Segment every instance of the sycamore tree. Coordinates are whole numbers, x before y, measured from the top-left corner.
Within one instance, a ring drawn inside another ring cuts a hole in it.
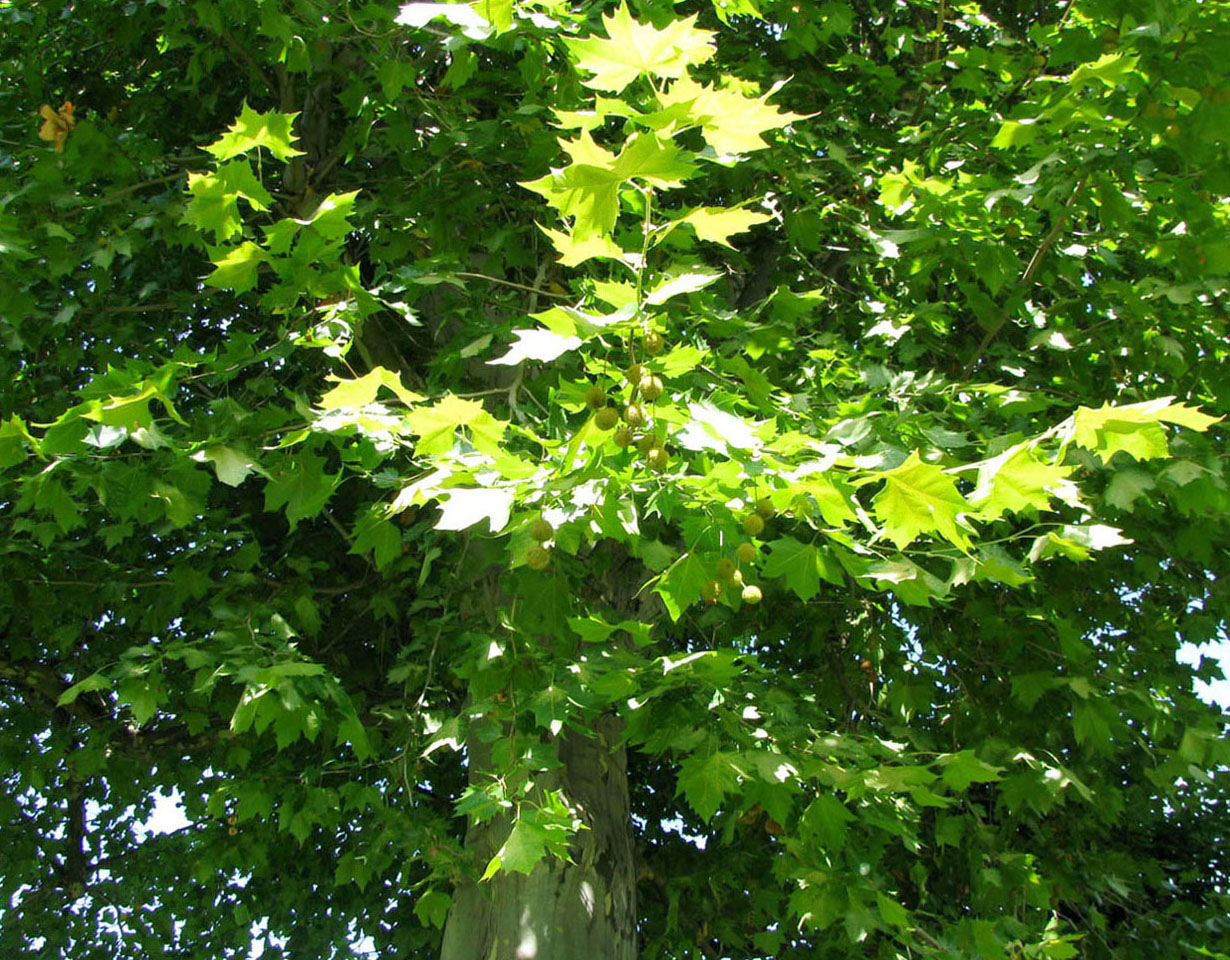
[[[1230,262],[1230,3],[1198,0],[894,0],[480,0],[467,4],[292,0],[0,1],[0,670],[0,953],[14,957],[266,956],[429,958],[1220,958],[1228,954],[1226,720],[1192,693],[1217,667],[1178,665],[1179,648],[1223,637],[1228,534],[1223,414],[1230,412],[1226,301]],[[176,794],[188,824],[168,833],[145,828],[157,797]]]

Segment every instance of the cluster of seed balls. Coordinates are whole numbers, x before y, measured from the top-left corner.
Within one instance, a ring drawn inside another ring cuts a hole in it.
[[[613,440],[618,447],[625,449],[635,444],[646,465],[657,473],[665,470],[671,459],[663,439],[654,433],[636,434],[649,421],[649,412],[640,400],[652,403],[662,396],[665,388],[662,378],[635,361],[625,372],[626,380],[633,385],[632,399],[621,413],[609,403],[607,392],[599,385],[590,386],[585,395],[586,406],[594,412],[594,423],[602,431],[614,430]],[[702,597],[708,604],[716,604],[724,589],[740,590],[743,602],[754,606],[762,601],[762,591],[758,586],[744,583],[739,564],[751,564],[757,555],[753,543],[743,542],[736,548],[736,560],[725,556],[717,562],[714,578],[707,580],[702,589]],[[554,537],[554,527],[541,516],[530,525],[529,533],[535,544],[526,552],[526,563],[532,570],[543,571],[550,563],[550,551],[542,544]],[[743,531],[753,538],[763,533],[766,521],[776,515],[772,503],[765,497],[742,521]],[[650,332],[641,341],[646,356],[657,356],[666,346],[661,334]]]
[[[609,403],[607,392],[599,385],[590,386],[585,395],[586,405],[594,412],[594,423],[602,431],[614,430],[613,440],[618,447],[625,449],[635,444],[646,465],[656,472],[664,471],[670,463],[670,456],[662,438],[651,432],[638,435],[637,431],[645,427],[650,418],[650,412],[641,400],[651,404],[663,395],[665,388],[662,378],[635,361],[625,372],[626,379],[632,386],[632,398],[621,413]],[[646,356],[655,356],[661,353],[666,345],[662,335],[650,331],[642,340],[641,345]]]

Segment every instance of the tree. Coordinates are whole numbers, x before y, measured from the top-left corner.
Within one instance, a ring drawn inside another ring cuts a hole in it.
[[[0,796],[0,946],[8,956],[243,956],[255,937],[271,955],[426,957],[1225,957],[1226,740],[1224,716],[1199,701],[1176,650],[1223,635],[1228,510],[1220,419],[1230,407],[1226,338],[1230,5],[1217,1],[1019,3],[507,0],[397,6],[308,0],[48,4],[0,2],[2,197],[0,204],[0,518],[0,713],[5,791]],[[163,835],[142,831],[159,790],[180,796],[189,826]]]

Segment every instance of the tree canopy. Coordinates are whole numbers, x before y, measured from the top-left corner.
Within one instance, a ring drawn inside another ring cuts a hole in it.
[[[1230,508],[1225,467],[1230,261],[1230,4],[1220,0],[824,0],[478,0],[469,4],[291,0],[91,0],[0,3],[0,525],[0,952],[15,957],[265,956],[502,958],[1223,958],[1228,954],[1226,718],[1192,692],[1219,667],[1177,663],[1179,648],[1224,637]],[[165,834],[143,829],[158,795],[177,792],[189,825]]]

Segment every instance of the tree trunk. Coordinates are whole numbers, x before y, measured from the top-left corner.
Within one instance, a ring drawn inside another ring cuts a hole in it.
[[[589,828],[576,833],[571,848],[572,863],[552,859],[540,863],[530,876],[500,872],[488,883],[463,882],[456,891],[445,929],[441,960],[635,960],[637,949],[635,883],[625,748],[618,743],[621,721],[607,715],[596,722],[592,738],[573,732],[564,735],[559,752],[563,766],[539,778],[541,789],[562,790]],[[502,817],[468,828],[467,845],[481,865],[498,850],[512,825]]]

